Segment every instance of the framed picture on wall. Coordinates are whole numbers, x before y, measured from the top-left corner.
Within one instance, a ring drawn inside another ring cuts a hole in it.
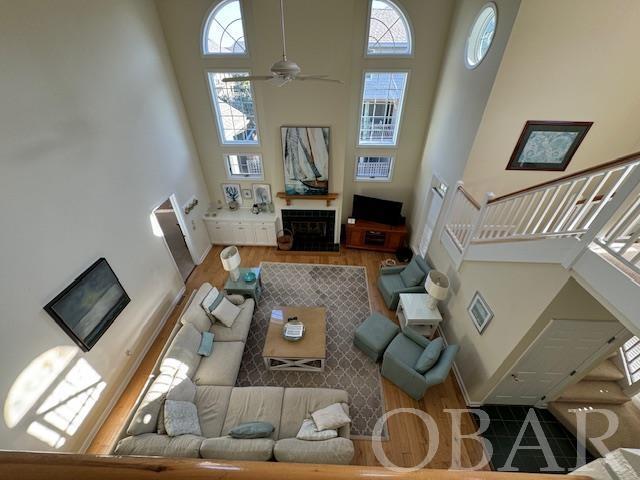
[[[573,156],[594,122],[533,121],[527,121],[524,127],[506,168],[508,170],[562,171],[566,169]]]
[[[472,299],[468,308],[468,312],[479,333],[482,334],[484,330],[493,317],[493,313],[487,303],[479,292],[476,291]]]
[[[252,184],[253,196],[255,203],[260,204],[267,204],[272,203],[271,190],[269,184]]]
[[[228,206],[236,208],[242,204],[241,188],[239,184],[229,184],[225,183],[221,185],[224,197],[224,201]]]
[[[285,192],[289,195],[323,195],[328,193],[329,179],[329,159],[330,131],[329,127],[310,127],[282,126],[281,133],[285,182]]]

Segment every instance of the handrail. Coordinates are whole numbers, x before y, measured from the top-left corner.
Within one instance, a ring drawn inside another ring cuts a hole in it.
[[[458,185],[457,187],[461,192],[478,210],[481,208],[480,203],[476,201],[473,197],[463,186],[464,185]]]
[[[26,480],[59,480],[80,479],[103,480],[147,480],[151,479],[174,480],[199,480],[203,479],[248,480],[323,480],[329,478],[337,480],[378,480],[382,477],[393,480],[557,480],[559,475],[502,472],[423,469],[409,472],[397,472],[381,467],[301,464],[270,462],[223,461],[183,458],[100,456],[73,454],[0,451],[0,478]],[[586,476],[572,476],[570,480],[591,480]]]
[[[639,151],[618,158],[608,162],[591,167],[545,182],[539,183],[539,184],[491,199],[488,203],[494,203],[504,199],[543,188],[549,187],[573,178],[577,178],[589,173],[593,173],[600,170],[606,170],[616,166],[620,166],[640,159],[640,151]]]

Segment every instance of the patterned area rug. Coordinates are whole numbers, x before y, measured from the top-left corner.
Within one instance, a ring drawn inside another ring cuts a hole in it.
[[[356,327],[371,313],[365,267],[278,263],[262,262],[261,267],[263,293],[256,309],[247,341],[236,386],[267,385],[289,387],[321,387],[343,389],[347,391],[350,399],[351,433],[352,437],[370,436],[377,419],[385,412],[378,366],[352,344]],[[266,369],[261,355],[272,309],[281,306],[324,306],[327,311],[327,357],[324,372],[273,372]]]

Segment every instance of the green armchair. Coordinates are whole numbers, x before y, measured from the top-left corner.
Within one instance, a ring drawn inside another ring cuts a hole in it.
[[[456,355],[459,349],[459,345],[450,345],[444,348],[435,364],[424,374],[419,373],[414,367],[418,359],[430,341],[409,328],[405,328],[403,332],[397,335],[389,345],[384,353],[381,374],[414,399],[419,400],[423,398],[428,388],[434,385],[443,383],[448,375]]]
[[[410,263],[406,266],[381,267],[378,282],[378,287],[388,308],[394,311],[397,307],[400,293],[425,293],[424,284],[427,275],[432,268],[423,258],[415,254]],[[405,269],[411,269],[422,272],[424,276],[422,280],[418,285],[412,286],[407,286],[402,274]]]

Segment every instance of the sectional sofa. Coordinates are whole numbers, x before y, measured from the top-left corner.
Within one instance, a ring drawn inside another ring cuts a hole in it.
[[[118,455],[132,455],[178,457],[198,457],[210,459],[266,461],[274,459],[278,461],[308,463],[347,464],[352,460],[354,448],[349,436],[349,425],[338,429],[338,437],[320,441],[306,441],[295,438],[303,420],[310,417],[311,412],[338,402],[348,414],[348,394],[342,390],[315,388],[287,388],[271,386],[234,387],[239,369],[255,306],[254,299],[247,299],[240,306],[241,311],[230,329],[217,322],[212,324],[200,305],[212,286],[206,282],[197,291],[183,312],[153,371],[153,380],[142,393],[113,452]],[[191,435],[169,436],[163,432],[161,411],[166,394],[187,377],[196,385],[195,402],[202,436]],[[271,423],[275,428],[271,437],[256,439],[235,439],[228,436],[229,431],[240,423],[262,421]],[[213,352],[208,358],[197,354],[202,331],[212,331],[215,337]]]

